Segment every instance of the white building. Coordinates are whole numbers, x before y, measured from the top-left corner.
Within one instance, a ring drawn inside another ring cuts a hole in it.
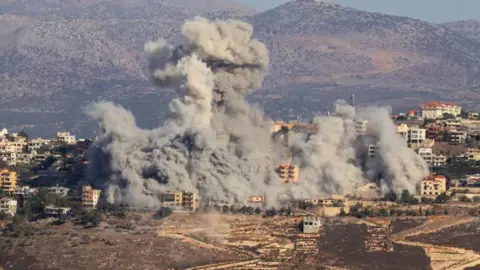
[[[450,143],[453,144],[459,144],[464,143],[467,137],[467,133],[466,131],[458,130],[450,130],[449,133],[450,137],[449,138]]]
[[[6,128],[2,128],[0,131],[0,137],[6,137],[7,134],[8,136],[8,130]]]
[[[70,189],[65,187],[62,187],[56,186],[54,187],[49,187],[48,190],[49,193],[55,194],[60,196],[63,197],[67,195]]]
[[[365,135],[367,134],[368,126],[368,121],[358,121],[355,123],[355,127],[356,133],[359,137],[361,135]]]
[[[20,195],[24,197],[26,199],[32,198],[33,196],[37,194],[38,190],[39,189],[28,187],[30,186],[18,186],[14,189],[13,194],[16,195]]]
[[[419,148],[423,145],[426,138],[426,129],[421,128],[417,126],[411,126],[408,131],[407,142],[409,147],[412,148]]]
[[[455,116],[459,116],[461,113],[461,107],[454,103],[449,102],[429,101],[421,106],[422,114],[422,118],[433,119],[437,119],[442,118],[445,113],[454,115]]]
[[[69,214],[71,210],[71,208],[65,207],[56,207],[52,205],[51,205],[44,207],[44,213],[49,216],[52,216],[65,215]]]
[[[408,139],[408,133],[409,129],[408,125],[404,124],[400,124],[400,125],[396,127],[396,130],[397,134],[398,134],[407,141]]]
[[[447,157],[441,154],[438,155],[434,154],[433,157],[433,161],[432,166],[436,167],[440,167],[445,166],[447,161]]]
[[[45,146],[47,146],[49,145],[51,141],[49,140],[44,139],[40,138],[35,138],[37,139],[32,139],[28,141],[28,151],[37,150]]]
[[[0,212],[2,212],[12,215],[10,216],[14,216],[16,214],[17,208],[17,201],[11,198],[6,197],[1,199],[0,200]]]
[[[432,149],[433,148],[419,148],[417,152],[427,163],[430,167],[433,163],[433,161],[434,155]]]
[[[307,216],[303,218],[303,233],[318,233],[320,229],[321,225],[321,221],[319,217],[311,216]]]
[[[76,140],[75,135],[71,134],[69,133],[71,132],[57,132],[57,139],[59,142],[63,142],[69,144],[75,144],[76,142]]]

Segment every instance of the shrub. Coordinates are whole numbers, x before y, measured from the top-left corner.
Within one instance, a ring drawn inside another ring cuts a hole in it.
[[[153,217],[156,219],[162,219],[167,217],[173,212],[171,208],[167,207],[161,207],[154,215]]]
[[[445,193],[441,193],[443,194],[438,195],[435,200],[435,203],[443,203],[441,204],[445,203],[450,200],[450,197]]]
[[[480,202],[480,196],[474,196],[472,199],[473,202]]]
[[[471,202],[473,201],[469,198],[465,196],[460,196],[459,199],[459,201],[464,202]]]

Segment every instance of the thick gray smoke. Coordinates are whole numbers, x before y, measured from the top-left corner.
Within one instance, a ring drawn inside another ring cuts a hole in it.
[[[151,42],[145,45],[145,51],[149,54],[152,80],[158,87],[169,87],[175,89],[178,97],[172,100],[169,106],[169,117],[162,127],[150,130],[138,128],[131,113],[112,103],[96,103],[87,108],[88,114],[98,121],[101,131],[90,154],[89,173],[91,180],[106,188],[108,201],[139,206],[158,206],[160,203],[156,194],[172,190],[183,190],[197,193],[202,200],[222,200],[245,203],[249,196],[264,196],[269,205],[276,205],[279,195],[289,195],[296,199],[333,194],[348,194],[358,185],[375,179],[379,173],[386,188],[396,190],[406,188],[410,189],[427,173],[425,163],[397,137],[392,123],[382,109],[373,108],[361,113],[346,105],[339,105],[335,116],[318,118],[319,132],[308,139],[300,135],[288,144],[271,136],[269,123],[260,111],[249,106],[244,97],[251,90],[260,87],[269,62],[268,51],[262,43],[252,37],[253,30],[251,25],[238,21],[210,21],[200,17],[185,23],[182,28],[183,40],[180,44],[170,44],[165,41]],[[374,140],[379,144],[379,152],[374,161],[363,161],[359,154],[366,148],[359,146],[363,141],[356,138],[355,121],[360,117],[365,117],[374,124]],[[275,171],[287,152],[292,153],[293,162],[301,168],[299,183],[282,184]]]

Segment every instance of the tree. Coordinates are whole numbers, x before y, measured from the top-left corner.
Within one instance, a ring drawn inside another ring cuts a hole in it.
[[[256,207],[255,210],[255,214],[257,214],[258,215],[262,213],[260,212],[262,212],[260,207]]]
[[[459,201],[464,202],[472,202],[472,200],[466,196],[460,196],[459,199]]]
[[[227,213],[230,211],[230,207],[228,205],[224,205],[222,208],[222,212]]]
[[[167,207],[162,207],[154,214],[154,218],[157,219],[162,219],[167,217],[174,211],[171,208]]]
[[[440,204],[446,203],[449,199],[450,201],[450,197],[445,193],[441,193],[443,194],[438,195],[436,199],[435,198],[435,203],[442,203]]]
[[[379,211],[379,215],[382,216],[388,216],[389,215],[388,211],[384,208],[381,208]]]
[[[434,202],[434,199],[426,197],[422,197],[421,200],[421,202],[426,204],[430,204]]]
[[[385,194],[383,200],[386,201],[394,202],[397,201],[398,197],[396,193],[397,192],[391,191],[389,191],[389,192]]]
[[[273,206],[272,208],[265,211],[265,216],[269,217],[274,216],[275,216],[279,213],[277,211]]]
[[[250,214],[250,215],[254,214],[255,210],[252,206],[248,206],[246,209],[246,213]]]
[[[401,197],[401,201],[405,203],[408,203],[410,199],[410,194],[408,190],[404,189],[403,191],[402,189]]]
[[[3,211],[0,211],[0,220],[6,220],[10,215],[7,213]]]
[[[339,216],[342,216],[343,217],[347,215],[344,209],[342,208],[340,211]]]
[[[4,190],[0,188],[0,199],[6,197],[7,195],[7,194]]]
[[[444,212],[445,215],[448,215],[449,213],[448,209],[445,209]]]
[[[473,202],[480,202],[480,196],[474,196],[472,199]]]
[[[425,212],[425,216],[427,217],[431,215],[431,213],[429,209],[428,208]]]

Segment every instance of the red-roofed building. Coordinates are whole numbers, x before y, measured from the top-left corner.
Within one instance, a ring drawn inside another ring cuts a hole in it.
[[[442,118],[445,113],[451,114],[455,116],[457,116],[461,114],[461,107],[454,103],[448,102],[433,101],[429,101],[421,106],[422,114],[422,118],[433,119],[435,119]]]
[[[414,110],[409,110],[407,114],[407,117],[413,117],[417,116],[417,110],[413,109]]]
[[[435,197],[447,191],[447,180],[445,176],[441,175],[431,175],[424,178],[421,183],[421,196],[433,196]]]

